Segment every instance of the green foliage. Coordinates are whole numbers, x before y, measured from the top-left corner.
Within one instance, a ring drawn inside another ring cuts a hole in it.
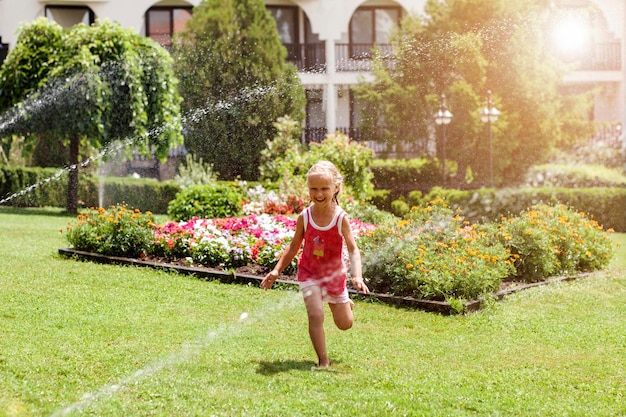
[[[586,272],[605,268],[613,256],[613,244],[611,239],[598,223],[588,218],[584,213],[571,210],[562,205],[539,205],[530,208],[514,218],[503,220],[501,228],[502,241],[508,247],[515,258],[516,277],[532,281],[556,275],[565,275],[581,271]]]
[[[309,151],[305,154],[306,160],[306,166],[309,167],[319,160],[327,160],[335,164],[343,176],[346,194],[355,198],[359,201],[367,201],[370,197],[373,191],[373,185],[372,183],[373,175],[370,167],[374,160],[374,154],[372,150],[361,144],[355,141],[351,141],[346,135],[338,132],[336,135],[329,135],[320,143],[311,143]]]
[[[261,151],[259,171],[261,180],[273,182],[278,182],[284,179],[288,175],[296,175],[303,174],[296,168],[302,165],[303,155],[303,151],[300,141],[300,128],[298,122],[288,117],[278,118],[278,121],[274,125],[277,131],[276,135],[273,139],[266,142],[266,148]]]
[[[409,204],[405,201],[403,197],[401,197],[391,202],[391,212],[396,216],[400,217],[404,217],[410,210]]]
[[[91,189],[89,193],[81,194],[81,199],[85,207],[100,206],[107,207],[113,205],[125,203],[127,205],[145,211],[150,211],[154,213],[163,214],[167,212],[169,202],[174,199],[181,188],[173,181],[160,181],[149,178],[143,178],[137,179],[126,177],[108,177],[102,178],[86,176],[84,182],[91,185]]]
[[[4,204],[20,207],[63,206],[66,196],[67,189],[64,181],[67,177],[67,172],[62,170],[50,168],[32,168],[0,166],[0,199],[8,199]]]
[[[154,234],[154,218],[150,212],[142,213],[137,209],[133,210],[129,209],[124,205],[116,205],[109,208],[90,209],[78,215],[76,222],[67,225],[66,239],[73,247],[78,250],[112,256],[130,257],[132,258],[144,255],[150,248]]]
[[[558,89],[565,71],[544,46],[544,17],[548,14],[547,1],[506,0],[482,1],[461,0],[445,2],[428,2],[423,15],[408,15],[394,40],[396,63],[390,70],[380,60],[374,67],[375,81],[361,83],[355,91],[358,99],[364,106],[365,129],[375,132],[381,119],[384,120],[383,140],[418,144],[420,151],[427,155],[435,127],[432,115],[439,107],[439,95],[444,93],[448,107],[454,116],[447,128],[446,157],[458,162],[458,172],[463,175],[470,169],[477,181],[484,183],[488,178],[489,151],[487,126],[480,121],[479,110],[484,107],[488,89],[492,90],[494,103],[502,113],[498,121],[491,125],[495,183],[509,185],[519,183],[528,167],[545,159],[556,145],[570,142],[575,138],[589,135],[590,125],[584,121],[591,103],[589,94],[565,96]],[[436,129],[437,158],[442,161],[442,139],[440,129]]]
[[[343,207],[349,215],[351,219],[357,219],[364,223],[376,225],[383,225],[397,220],[395,216],[387,211],[381,210],[374,204],[366,202],[353,201],[351,202],[347,202]]]
[[[82,207],[110,206],[124,203],[129,206],[145,211],[162,214],[166,214],[168,203],[175,198],[176,194],[180,191],[180,187],[173,181],[160,181],[145,178],[137,179],[126,177],[122,178],[114,177],[97,177],[90,175],[82,175],[79,180],[79,200]],[[0,197],[10,199],[6,205],[25,207],[65,207],[67,194],[67,170],[48,168],[0,167]],[[21,194],[13,198],[9,198],[14,194]]]
[[[368,283],[375,292],[386,292],[399,295],[438,300],[470,300],[491,293],[498,288],[501,281],[514,271],[505,246],[493,238],[495,229],[489,225],[468,225],[440,200],[434,202],[423,208],[414,207],[404,220],[382,226],[362,237],[358,242],[364,253],[363,262],[364,274],[368,279]]]
[[[180,98],[177,94],[170,55],[154,41],[108,20],[98,21],[92,27],[80,23],[65,33],[57,23],[42,18],[22,27],[16,47],[12,50],[0,71],[0,111],[21,103],[17,111],[20,121],[11,127],[19,134],[37,134],[52,138],[59,136],[68,139],[72,136],[85,137],[96,149],[113,140],[132,135],[136,136],[135,144],[145,151],[152,144],[159,157],[164,157],[172,144],[182,143],[179,109]],[[154,126],[161,127],[155,132],[147,133]]]
[[[211,184],[216,182],[219,174],[214,171],[212,165],[204,162],[202,158],[193,156],[192,154],[187,154],[184,163],[180,164],[178,173],[174,179],[182,189],[195,185],[204,185]]]
[[[372,172],[370,167],[374,160],[374,155],[373,151],[357,142],[351,140],[345,135],[338,133],[334,135],[329,135],[320,143],[311,143],[308,149],[304,149],[294,140],[280,135],[272,142],[268,144],[268,149],[284,149],[284,155],[274,154],[272,159],[268,151],[265,165],[260,168],[264,174],[263,179],[291,185],[297,184],[300,194],[306,192],[304,177],[309,167],[319,160],[327,160],[335,164],[344,177],[344,190],[340,195],[340,199],[346,196],[355,198],[359,201],[366,201],[373,195]]]
[[[605,228],[620,231],[626,231],[626,189],[622,188],[555,188],[551,187],[543,188],[518,188],[463,190],[443,189],[439,187],[435,187],[423,197],[421,204],[440,198],[444,199],[454,210],[460,210],[461,214],[469,221],[473,222],[498,220],[503,216],[517,215],[534,205],[560,203],[577,210],[584,211]]]
[[[208,185],[198,185],[189,187],[183,190],[176,195],[175,199],[170,202],[168,206],[168,214],[173,220],[178,221],[188,220],[194,217],[207,218],[221,218],[239,215],[241,213],[243,196],[238,188],[219,183]]]
[[[396,198],[400,195],[411,190],[420,189],[429,189],[435,184],[440,183],[441,179],[441,169],[438,163],[432,158],[417,158],[413,159],[375,159],[370,167],[373,174],[373,184],[378,189],[385,189],[390,190],[393,197]]]
[[[531,185],[535,186],[580,188],[589,187],[614,187],[626,185],[626,178],[621,169],[611,168],[601,165],[582,165],[560,164],[546,164],[534,166],[526,173],[526,182]]]
[[[80,145],[98,149],[114,140],[132,138],[132,145],[145,155],[153,151],[160,159],[166,158],[169,148],[182,143],[179,109],[180,100],[169,54],[154,41],[138,34],[133,29],[123,29],[119,23],[98,20],[93,26],[75,25],[65,33],[58,24],[42,18],[22,27],[18,43],[0,69],[0,86],[3,96],[0,100],[0,110],[10,109],[11,122],[0,135],[18,134],[47,141],[63,140],[70,144],[67,165],[78,166]],[[75,211],[77,203],[77,170],[70,170],[68,191],[68,210]]]
[[[288,116],[297,121],[302,120],[305,100],[303,89],[294,66],[286,63],[286,50],[282,45],[274,20],[262,0],[209,0],[202,3],[194,9],[193,15],[175,41],[172,52],[175,59],[176,72],[180,80],[180,91],[184,99],[184,111],[191,113],[202,113],[203,117],[194,119],[195,123],[189,126],[186,145],[189,150],[213,165],[224,179],[234,179],[257,180],[260,154],[266,142],[275,136],[277,128],[272,124],[281,117]]]

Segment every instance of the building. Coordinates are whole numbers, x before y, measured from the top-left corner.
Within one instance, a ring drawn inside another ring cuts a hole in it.
[[[266,0],[267,7],[276,20],[280,35],[288,51],[288,59],[298,67],[307,97],[306,117],[304,134],[306,141],[318,141],[326,134],[340,130],[353,138],[360,139],[358,129],[358,106],[351,93],[351,87],[358,83],[360,77],[370,77],[370,62],[372,47],[376,44],[383,52],[390,51],[389,38],[391,32],[406,13],[421,13],[427,0]],[[626,53],[626,5],[623,0],[554,0],[555,19],[554,24],[554,48],[566,58],[582,62],[577,70],[564,80],[564,88],[575,89],[592,85],[600,88],[590,120],[606,122],[605,129],[609,134],[619,135],[626,118],[626,64],[622,58]],[[146,36],[150,36],[166,47],[170,45],[172,34],[183,26],[200,0],[135,0],[131,1],[113,0],[0,0],[0,56],[16,43],[19,24],[44,16],[66,26],[80,22],[91,23],[97,18],[109,18]]]

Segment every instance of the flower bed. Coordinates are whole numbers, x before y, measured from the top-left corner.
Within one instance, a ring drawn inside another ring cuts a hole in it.
[[[378,295],[444,303],[457,311],[468,311],[468,302],[498,293],[507,280],[534,282],[600,269],[608,265],[613,253],[612,241],[599,225],[584,215],[561,206],[536,206],[516,217],[489,224],[469,224],[438,200],[424,207],[414,209],[405,218],[377,226],[351,220],[357,242],[363,254],[364,276],[371,290]],[[184,222],[169,222],[161,226],[155,225],[151,214],[116,206],[108,210],[94,209],[80,215],[75,223],[67,226],[67,237],[74,250],[112,257],[142,258],[147,262],[193,268],[203,267],[232,276],[238,268],[247,268],[261,275],[273,267],[293,236],[296,221],[289,216],[252,215],[240,218],[210,219],[195,218]],[[292,276],[297,267],[295,260],[284,272]]]

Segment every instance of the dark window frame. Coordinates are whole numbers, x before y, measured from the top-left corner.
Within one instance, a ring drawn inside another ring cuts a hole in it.
[[[192,14],[193,6],[152,6],[146,11],[145,16],[145,36],[151,38],[151,35],[161,35],[165,34],[160,32],[156,33],[150,33],[150,11],[169,11],[169,30],[166,34],[170,37],[170,41],[174,34],[174,12],[178,10],[185,10]],[[170,47],[171,43],[168,45],[161,45],[165,47]]]

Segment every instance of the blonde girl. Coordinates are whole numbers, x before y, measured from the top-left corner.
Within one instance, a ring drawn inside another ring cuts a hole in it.
[[[298,264],[298,279],[307,312],[309,324],[309,334],[318,359],[318,367],[323,369],[331,365],[326,349],[323,301],[328,303],[336,326],[342,330],[350,329],[353,324],[353,311],[354,303],[350,300],[346,286],[347,270],[343,260],[343,245],[346,245],[352,270],[351,277],[354,288],[366,294],[370,292],[362,277],[361,256],[353,235],[348,218],[344,210],[339,206],[337,197],[341,189],[343,178],[336,166],[328,161],[319,161],[311,167],[307,174],[307,185],[311,204],[298,217],[294,237],[273,270],[266,275],[261,284],[264,289],[270,289],[282,271],[298,253],[303,242],[304,246]]]

